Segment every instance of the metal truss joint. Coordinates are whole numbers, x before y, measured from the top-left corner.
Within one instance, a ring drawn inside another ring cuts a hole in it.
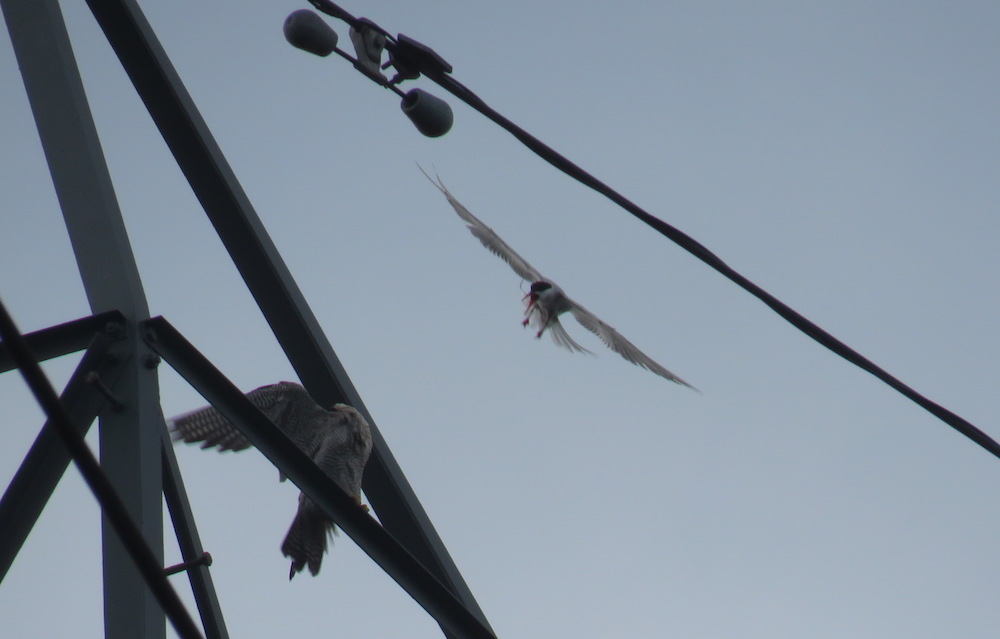
[[[116,321],[108,321],[104,327],[104,333],[109,337],[116,340],[120,340],[126,338],[126,330],[123,323]]]

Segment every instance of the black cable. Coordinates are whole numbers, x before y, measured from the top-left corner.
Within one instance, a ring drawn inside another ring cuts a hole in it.
[[[69,451],[78,468],[144,579],[179,635],[186,639],[202,639],[202,634],[164,574],[162,567],[128,513],[126,507],[107,478],[80,433],[73,428],[68,414],[2,302],[0,300],[0,336],[29,387]]]
[[[451,75],[452,67],[428,47],[402,35],[396,40],[378,25],[356,18],[330,0],[309,0],[312,5],[326,14],[343,20],[355,28],[370,26],[386,36],[389,48],[411,73],[416,70],[427,77],[506,130],[539,156],[574,179],[602,194],[755,296],[794,326],[830,350],[875,376],[996,456],[1000,458],[1000,445],[974,425],[917,392],[800,314],[736,271],[704,246],[683,232],[647,212],[503,116]]]
[[[602,194],[758,298],[794,326],[825,347],[875,376],[996,456],[1000,458],[1000,445],[973,424],[925,397],[788,306],[735,270],[704,246],[683,232],[647,212],[500,114],[465,86],[440,69],[422,69],[426,76],[506,130],[542,158],[574,179]]]

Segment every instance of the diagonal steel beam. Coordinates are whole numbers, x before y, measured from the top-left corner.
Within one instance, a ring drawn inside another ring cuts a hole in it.
[[[116,311],[108,311],[25,334],[24,339],[39,362],[61,356],[87,348],[95,334],[102,331],[113,337],[120,337],[124,331],[124,316]],[[0,343],[0,373],[12,370],[15,366],[6,346]]]
[[[364,477],[364,492],[385,527],[475,614],[488,627],[486,619],[386,443],[235,176],[140,9],[133,0],[87,0],[90,7],[207,214],[304,386],[321,403],[345,402],[360,411],[370,423],[375,447]]]
[[[163,431],[163,488],[165,500],[169,511],[182,557],[186,562],[194,560],[202,556],[204,551],[198,533],[194,518],[173,449],[173,444],[164,426]],[[200,565],[187,570],[190,583],[204,628],[206,639],[228,639],[228,633],[210,573],[207,565]]]
[[[249,441],[331,517],[344,532],[431,615],[452,637],[494,639],[492,631],[485,625],[385,529],[317,467],[314,462],[280,431],[218,370],[161,316],[144,322],[146,336],[152,348],[246,436]]]
[[[0,583],[7,572],[71,461],[71,457],[51,421],[44,424],[0,501]],[[96,371],[105,381],[113,382],[122,372],[121,362],[107,356],[112,340],[104,334],[95,337],[73,373],[60,398],[72,420],[72,425],[82,436],[86,434],[107,399],[86,381],[89,374]]]

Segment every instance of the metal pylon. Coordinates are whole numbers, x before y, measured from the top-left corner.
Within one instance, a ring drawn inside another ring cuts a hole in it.
[[[165,496],[184,559],[195,563],[202,550],[160,411],[156,366],[161,355],[227,416],[350,536],[437,620],[449,637],[493,637],[491,629],[378,429],[142,13],[133,0],[87,0],[90,7],[304,386],[320,404],[351,403],[371,424],[375,448],[365,473],[363,489],[381,524],[341,501],[328,478],[251,406],[231,384],[162,318],[150,319],[143,289],[57,0],[0,0],[93,316],[31,335],[38,358],[88,349],[62,397],[76,427],[84,433],[96,414],[100,420],[101,466],[162,565],[162,501]],[[70,460],[44,427],[0,504],[0,580]],[[106,521],[103,531],[105,634],[109,639],[157,639],[165,636],[164,614]],[[206,565],[194,565],[189,572],[207,636],[227,636]],[[11,368],[3,352],[0,362]],[[21,525],[7,527],[15,517]]]

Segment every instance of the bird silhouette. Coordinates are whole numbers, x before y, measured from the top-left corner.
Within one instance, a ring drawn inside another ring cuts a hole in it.
[[[317,404],[301,385],[291,382],[281,382],[258,388],[246,394],[247,398],[305,453],[346,493],[359,503],[363,470],[371,451],[372,441],[368,423],[355,409],[344,404],[334,404],[329,410]],[[289,579],[308,566],[311,575],[318,575],[329,537],[336,529],[326,513],[301,492],[297,512],[281,546],[282,553],[291,559]],[[168,426],[174,439],[190,443],[200,443],[203,449],[216,447],[220,453],[227,450],[240,451],[252,445],[233,424],[214,408],[209,406],[169,419]],[[279,481],[287,478],[279,471]]]
[[[549,279],[544,277],[490,228],[475,216],[450,193],[439,176],[435,180],[418,166],[423,173],[443,194],[470,231],[485,247],[509,265],[522,280],[530,283],[530,290],[523,298],[526,303],[523,326],[530,324],[537,328],[536,337],[548,332],[556,344],[573,352],[590,352],[575,341],[567,332],[559,320],[559,316],[568,312],[584,327],[599,337],[605,345],[628,361],[668,380],[698,391],[698,389],[653,360],[608,324],[566,295],[562,288]]]

